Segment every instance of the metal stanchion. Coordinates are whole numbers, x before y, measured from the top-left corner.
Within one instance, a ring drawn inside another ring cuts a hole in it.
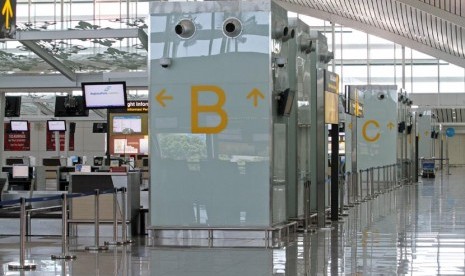
[[[100,251],[109,250],[108,246],[100,246],[99,243],[99,226],[100,222],[99,217],[99,196],[100,194],[98,189],[96,189],[95,192],[95,212],[94,219],[95,239],[95,243],[93,246],[89,246],[85,247],[85,250],[92,251]]]
[[[340,216],[346,216],[349,214],[344,213],[345,205],[344,203],[346,195],[345,188],[347,187],[348,189],[348,185],[346,184],[347,174],[344,174],[341,176],[342,180],[340,179],[341,186],[340,189],[340,202],[339,212]]]
[[[377,169],[377,195],[381,194],[380,183],[380,171],[381,167],[378,166]]]
[[[365,196],[364,198],[363,193],[364,195],[363,190],[364,190],[363,187],[364,180],[363,178],[364,170],[360,170],[360,200],[361,202],[365,202],[367,201],[367,197]],[[367,176],[368,178],[368,173]]]
[[[309,203],[310,180],[309,182],[308,180],[304,182],[304,231],[306,231],[309,229],[310,223],[310,201]]]
[[[352,194],[353,187],[352,186],[352,176],[350,172],[348,172],[346,178],[347,176],[347,206],[349,207],[353,207]]]
[[[25,202],[26,202],[25,198],[21,197],[20,200],[20,258],[19,263],[12,263],[8,264],[8,269],[11,270],[31,270],[36,269],[36,264],[32,263],[26,263],[25,258],[25,252],[26,230],[26,211]]]
[[[371,194],[371,198],[374,198],[375,197],[374,184],[374,169],[372,166],[370,169],[370,181],[371,185],[370,190]]]
[[[118,205],[117,194],[118,190],[119,189],[115,188],[113,194],[113,240],[111,241],[105,241],[104,244],[107,245],[116,245],[118,246],[123,244],[123,242],[119,241],[118,240],[118,219],[117,221]]]
[[[134,241],[127,239],[127,205],[126,207],[127,197],[126,188],[123,187],[122,190],[122,243],[126,244],[131,243]]]
[[[68,259],[68,260],[72,259],[76,259],[76,255],[70,255],[68,251],[68,228],[67,207],[67,194],[63,193],[62,196],[62,254],[60,255],[51,255],[51,259]]]

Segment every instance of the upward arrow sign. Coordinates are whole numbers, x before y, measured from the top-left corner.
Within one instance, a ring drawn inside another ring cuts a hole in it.
[[[13,11],[12,6],[10,0],[6,0],[2,9],[1,13],[5,18],[5,27],[6,29],[10,29],[11,28],[10,23],[10,17],[13,17]]]
[[[254,107],[257,107],[258,105],[258,98],[264,99],[264,95],[256,88],[255,88],[247,95],[247,99],[249,99],[253,98],[253,103]]]

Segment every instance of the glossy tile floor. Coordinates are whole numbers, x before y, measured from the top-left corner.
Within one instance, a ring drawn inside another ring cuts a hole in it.
[[[93,238],[70,239],[70,251],[78,257],[74,261],[52,261],[49,255],[61,253],[61,241],[59,237],[30,237],[27,246],[26,258],[38,265],[36,271],[9,271],[7,263],[19,260],[19,238],[15,236],[0,236],[0,275],[126,275],[185,276],[215,275],[228,276],[239,275],[243,276],[276,275],[465,275],[465,171],[461,168],[451,169],[451,175],[442,175],[438,173],[435,179],[423,179],[420,183],[404,187],[382,195],[375,199],[352,208],[342,222],[334,224],[313,234],[298,234],[295,240],[278,249],[236,247],[232,248],[170,248],[153,246],[153,241],[146,237],[137,239],[132,246],[110,248],[107,252],[94,253],[86,252],[84,246],[93,244]]]

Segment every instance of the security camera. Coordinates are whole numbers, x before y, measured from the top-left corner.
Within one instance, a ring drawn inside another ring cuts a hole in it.
[[[171,64],[171,58],[161,58],[159,62],[161,66],[161,67],[166,68],[168,68]]]
[[[378,92],[377,98],[380,100],[384,100],[386,96],[385,95],[384,93],[380,92],[379,94]]]
[[[287,59],[283,57],[277,57],[275,61],[278,67],[282,68],[283,67],[287,64]]]
[[[421,113],[420,112],[419,117],[422,117],[424,115]]]

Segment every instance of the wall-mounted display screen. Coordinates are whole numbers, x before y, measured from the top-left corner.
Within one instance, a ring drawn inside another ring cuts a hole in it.
[[[48,131],[65,131],[66,129],[66,122],[63,120],[48,120],[47,123],[47,127]]]
[[[28,121],[24,120],[11,120],[10,123],[10,130],[13,132],[20,132],[27,131],[29,130],[28,125]]]
[[[126,82],[91,82],[89,83],[82,83],[82,88],[84,99],[85,107],[88,109],[101,109],[122,108],[126,108],[127,104],[126,91]]]
[[[89,110],[84,108],[84,100],[82,96],[56,96],[55,100],[55,104],[54,117],[70,117],[89,116]]]
[[[113,116],[112,125],[112,132],[115,133],[128,134],[137,133],[141,133],[142,131],[142,119],[140,115],[119,115],[117,116]]]
[[[4,116],[7,117],[20,117],[21,103],[21,96],[6,96],[5,99],[5,109]]]

